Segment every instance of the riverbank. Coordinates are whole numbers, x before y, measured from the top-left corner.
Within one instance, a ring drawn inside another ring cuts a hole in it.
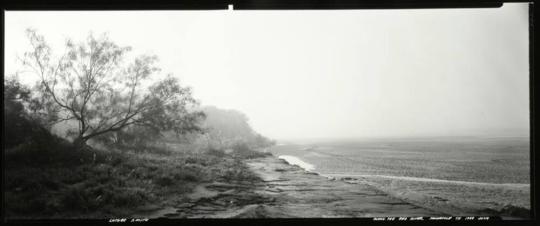
[[[338,180],[321,176],[315,173],[307,171],[296,165],[290,165],[285,160],[272,157],[249,160],[246,162],[256,174],[261,177],[265,185],[256,192],[266,196],[274,198],[276,202],[258,207],[259,211],[263,209],[271,212],[287,213],[294,217],[364,217],[391,216],[444,216],[445,214],[420,207],[392,197],[366,184],[352,184],[344,180]]]
[[[342,180],[333,180],[304,170],[297,166],[289,164],[285,161],[274,156],[244,160],[251,170],[263,180],[246,183],[241,182],[211,183],[199,185],[186,199],[159,210],[140,214],[141,217],[156,218],[162,217],[171,218],[278,218],[363,217],[390,216],[445,216],[445,214],[419,207],[392,197],[368,185],[352,184]]]
[[[44,209],[16,215],[17,210],[10,206],[11,216],[29,218],[43,218],[47,212],[54,218],[99,218],[122,217],[155,218],[314,218],[400,216],[443,216],[456,215],[446,210],[417,204],[364,181],[348,177],[329,177],[304,169],[306,163],[297,158],[275,156],[256,151],[227,153],[219,151],[196,154],[158,154],[135,155],[122,161],[126,156],[105,160],[98,158],[90,163],[75,167],[73,173],[66,176],[62,173],[66,172],[65,166],[54,171],[48,169],[31,177],[27,167],[24,175],[17,171],[9,171],[10,177],[36,181],[32,183],[49,183],[50,178],[55,178],[56,188],[38,187],[47,194],[39,196],[47,204]],[[15,179],[10,183],[12,188],[6,194],[7,198],[23,200],[25,194],[35,194],[38,198],[38,191],[19,189],[30,186],[15,185]],[[498,216],[502,213],[485,210],[464,215]],[[140,196],[138,203],[134,203],[132,194],[125,191],[136,191],[146,196]],[[70,180],[76,175],[81,174],[82,169],[86,169],[86,176],[77,180]],[[515,209],[510,209],[506,215],[521,215],[522,210],[517,214]],[[119,206],[123,199],[130,206]],[[10,202],[19,204],[21,209],[24,202]],[[100,176],[96,178],[95,171],[99,170]],[[74,203],[72,196],[78,199]],[[117,207],[107,203],[113,202]],[[66,209],[69,203],[71,210]]]

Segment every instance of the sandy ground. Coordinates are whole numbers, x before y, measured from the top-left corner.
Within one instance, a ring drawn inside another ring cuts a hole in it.
[[[366,184],[352,184],[342,180],[335,180],[305,171],[300,167],[288,164],[283,160],[273,157],[268,157],[246,161],[250,168],[262,178],[263,182],[251,184],[235,183],[209,183],[198,186],[193,193],[181,199],[171,201],[169,207],[140,213],[140,217],[155,218],[163,217],[172,218],[276,218],[365,217],[388,216],[445,216],[445,214],[422,208],[392,197]]]

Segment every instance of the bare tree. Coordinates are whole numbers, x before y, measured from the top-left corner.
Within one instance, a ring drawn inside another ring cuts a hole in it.
[[[178,133],[183,133],[200,130],[198,123],[204,117],[204,113],[196,111],[189,111],[190,107],[198,104],[191,94],[190,88],[180,86],[178,80],[170,75],[164,79],[156,82],[149,86],[145,86],[151,77],[160,71],[155,65],[157,57],[144,55],[136,58],[127,64],[123,62],[131,47],[121,47],[110,41],[106,35],[97,38],[90,34],[84,43],[75,44],[69,40],[65,43],[65,52],[54,60],[51,49],[42,36],[32,29],[27,29],[27,35],[32,46],[32,50],[24,54],[23,65],[41,77],[36,89],[40,94],[41,111],[47,115],[51,124],[72,120],[78,121],[78,128],[68,131],[74,138],[74,144],[78,146],[84,146],[89,139],[111,132],[119,131],[128,126],[133,125],[145,126],[162,131],[174,131]]]

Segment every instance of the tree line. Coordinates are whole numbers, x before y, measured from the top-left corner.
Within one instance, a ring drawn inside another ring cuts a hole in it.
[[[253,131],[249,125],[247,117],[241,113],[233,110],[224,110],[209,106],[201,107],[199,102],[193,97],[191,88],[182,85],[171,73],[158,80],[161,70],[156,65],[158,57],[150,55],[130,56],[131,47],[116,45],[107,35],[95,36],[91,34],[84,41],[77,43],[71,40],[66,40],[61,54],[55,54],[43,36],[33,29],[27,29],[26,34],[31,46],[30,51],[25,52],[21,60],[24,73],[37,76],[38,80],[32,88],[22,85],[15,76],[4,79],[4,109],[6,125],[11,134],[7,134],[6,141],[14,143],[20,142],[26,132],[40,128],[48,130],[59,124],[69,122],[73,125],[66,128],[66,135],[71,139],[73,146],[79,149],[86,148],[88,140],[95,140],[109,144],[141,144],[157,139],[165,134],[173,133],[177,136],[194,136],[198,139],[204,138],[223,143],[240,141],[253,143],[260,146],[271,145],[272,141]]]

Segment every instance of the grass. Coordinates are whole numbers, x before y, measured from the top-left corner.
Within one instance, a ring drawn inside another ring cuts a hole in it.
[[[6,217],[11,218],[91,218],[126,217],[137,211],[137,207],[162,204],[172,196],[177,197],[190,193],[197,184],[214,181],[252,183],[261,180],[243,163],[243,159],[267,156],[243,146],[237,146],[230,155],[219,149],[210,149],[200,152],[178,152],[156,148],[141,152],[95,149],[76,151],[66,142],[60,140],[52,145],[24,144],[4,151],[5,161],[5,197]]]

